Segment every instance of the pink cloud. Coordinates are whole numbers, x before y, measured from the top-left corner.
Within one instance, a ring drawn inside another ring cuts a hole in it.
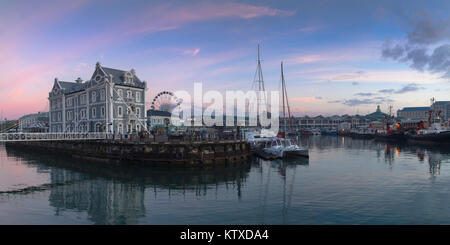
[[[327,58],[320,55],[309,55],[305,56],[301,56],[292,58],[288,60],[288,63],[291,64],[296,64],[313,63],[323,61],[327,59]]]
[[[182,53],[189,55],[195,56],[199,53],[200,49],[198,48],[197,48],[193,50],[186,50]]]
[[[150,33],[176,29],[193,22],[218,19],[231,18],[249,19],[267,16],[290,16],[294,15],[296,11],[292,10],[282,10],[273,8],[266,6],[259,6],[240,3],[226,3],[218,2],[214,3],[208,2],[204,2],[181,6],[177,5],[165,4],[157,6],[151,6],[136,15],[137,17],[129,20],[129,22],[124,25],[128,30],[125,34],[135,34]]]
[[[88,0],[69,2],[52,1],[33,6],[28,3],[20,3],[13,6],[0,17],[0,70],[0,106],[8,118],[17,117],[26,113],[33,113],[41,109],[46,105],[48,93],[52,85],[53,78],[67,72],[71,74],[73,79],[78,76],[77,72],[89,69],[89,64],[87,65],[78,60],[85,55],[98,52],[99,47],[105,48],[114,44],[125,41],[139,35],[178,29],[195,22],[233,18],[247,19],[276,16],[292,16],[296,12],[292,10],[282,10],[265,6],[260,6],[238,3],[209,2],[181,5],[174,5],[166,4],[155,6],[150,4],[143,8],[141,12],[134,13],[120,20],[117,25],[111,25],[110,29],[102,28],[97,34],[78,39],[66,41],[64,50],[52,49],[43,55],[34,47],[32,41],[45,36],[47,31],[60,20],[77,14],[78,10],[86,6]],[[204,73],[201,69],[211,64],[216,64],[242,55],[242,53],[229,53],[221,57],[199,57],[200,48],[192,50],[185,50],[188,55],[195,56],[195,59],[190,61],[189,68],[173,71],[169,68],[164,67],[160,70],[173,72],[164,74],[164,79],[179,81],[182,79],[191,78]],[[178,68],[186,66],[186,60],[178,60],[174,62],[181,64]],[[171,74],[168,78],[166,74]]]
[[[314,32],[320,29],[322,29],[321,27],[315,26],[310,26],[306,27],[303,27],[297,30],[303,33],[309,33]]]
[[[320,98],[314,97],[296,97],[292,98],[289,98],[290,101],[301,102],[315,102],[320,100]]]

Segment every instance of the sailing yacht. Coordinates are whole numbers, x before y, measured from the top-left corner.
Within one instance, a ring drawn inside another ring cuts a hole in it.
[[[303,148],[295,144],[294,140],[287,138],[290,135],[292,135],[292,121],[290,113],[290,110],[287,93],[284,76],[283,66],[283,62],[281,62],[281,73],[282,93],[282,97],[284,128],[284,132],[277,137],[274,137],[270,143],[271,144],[266,146],[262,151],[280,158],[283,158],[291,156],[296,156],[309,157],[309,153],[308,149]],[[286,106],[287,108],[288,115],[289,121],[289,132],[287,131],[286,112]]]

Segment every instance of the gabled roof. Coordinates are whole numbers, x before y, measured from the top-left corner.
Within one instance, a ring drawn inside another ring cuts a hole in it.
[[[133,78],[133,83],[135,84],[128,84],[124,82],[125,80],[125,74],[128,73],[132,73],[129,71],[127,71],[116,69],[105,67],[102,66],[101,69],[106,73],[109,75],[112,75],[112,81],[113,83],[122,85],[134,87],[145,88],[145,84],[134,74],[132,74]]]
[[[84,90],[86,86],[86,83],[67,82],[64,81],[58,81],[59,84],[65,94],[68,94]]]

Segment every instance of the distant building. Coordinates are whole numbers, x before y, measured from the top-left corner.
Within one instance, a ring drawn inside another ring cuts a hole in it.
[[[19,118],[18,123],[18,127],[20,132],[33,133],[37,133],[37,132],[41,133],[48,132],[49,130],[49,113],[47,112],[37,112],[39,113],[25,115]]]
[[[397,111],[397,118],[398,116],[401,120],[418,121],[425,121],[427,120],[430,109],[430,107],[405,107],[402,109]]]
[[[445,121],[449,121],[450,119],[450,101],[435,101],[431,107],[434,113],[440,113],[440,117]]]
[[[380,106],[378,104],[376,111],[372,113],[366,115],[365,117],[366,119],[383,120],[389,117],[389,115],[385,113],[381,112]]]
[[[157,110],[149,109],[151,110],[147,110],[147,126],[149,130],[165,129],[169,129],[168,128],[170,124],[171,113],[170,112]]]
[[[84,82],[79,78],[74,82],[69,82],[59,81],[56,77],[52,90],[49,94],[50,110],[49,119],[50,132],[98,132],[121,133],[129,133],[138,132],[146,127],[145,114],[145,98],[146,82],[139,79],[136,75],[134,69],[127,71],[104,67],[97,63],[94,71],[90,80]]]
[[[385,113],[381,112],[380,108],[378,105],[375,112],[365,115],[344,115],[340,116],[336,115],[328,117],[321,116],[321,115],[314,117],[305,116],[303,117],[295,117],[291,118],[292,126],[294,131],[302,130],[315,129],[340,129],[345,128],[368,127],[371,122],[376,121],[381,121],[390,116]],[[280,128],[283,129],[284,127],[284,119],[280,117]],[[286,126],[289,127],[289,121],[290,120],[286,119]]]

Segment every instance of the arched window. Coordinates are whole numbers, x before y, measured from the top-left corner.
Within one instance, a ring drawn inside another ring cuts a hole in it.
[[[141,102],[141,95],[140,97],[141,93],[140,92],[136,92],[136,102]]]
[[[103,88],[100,92],[100,97],[103,102],[105,99],[105,91]]]
[[[97,96],[97,94],[94,90],[92,93],[92,102],[96,102]]]
[[[122,117],[123,115],[123,113],[122,106],[119,106],[118,109],[118,117]]]

